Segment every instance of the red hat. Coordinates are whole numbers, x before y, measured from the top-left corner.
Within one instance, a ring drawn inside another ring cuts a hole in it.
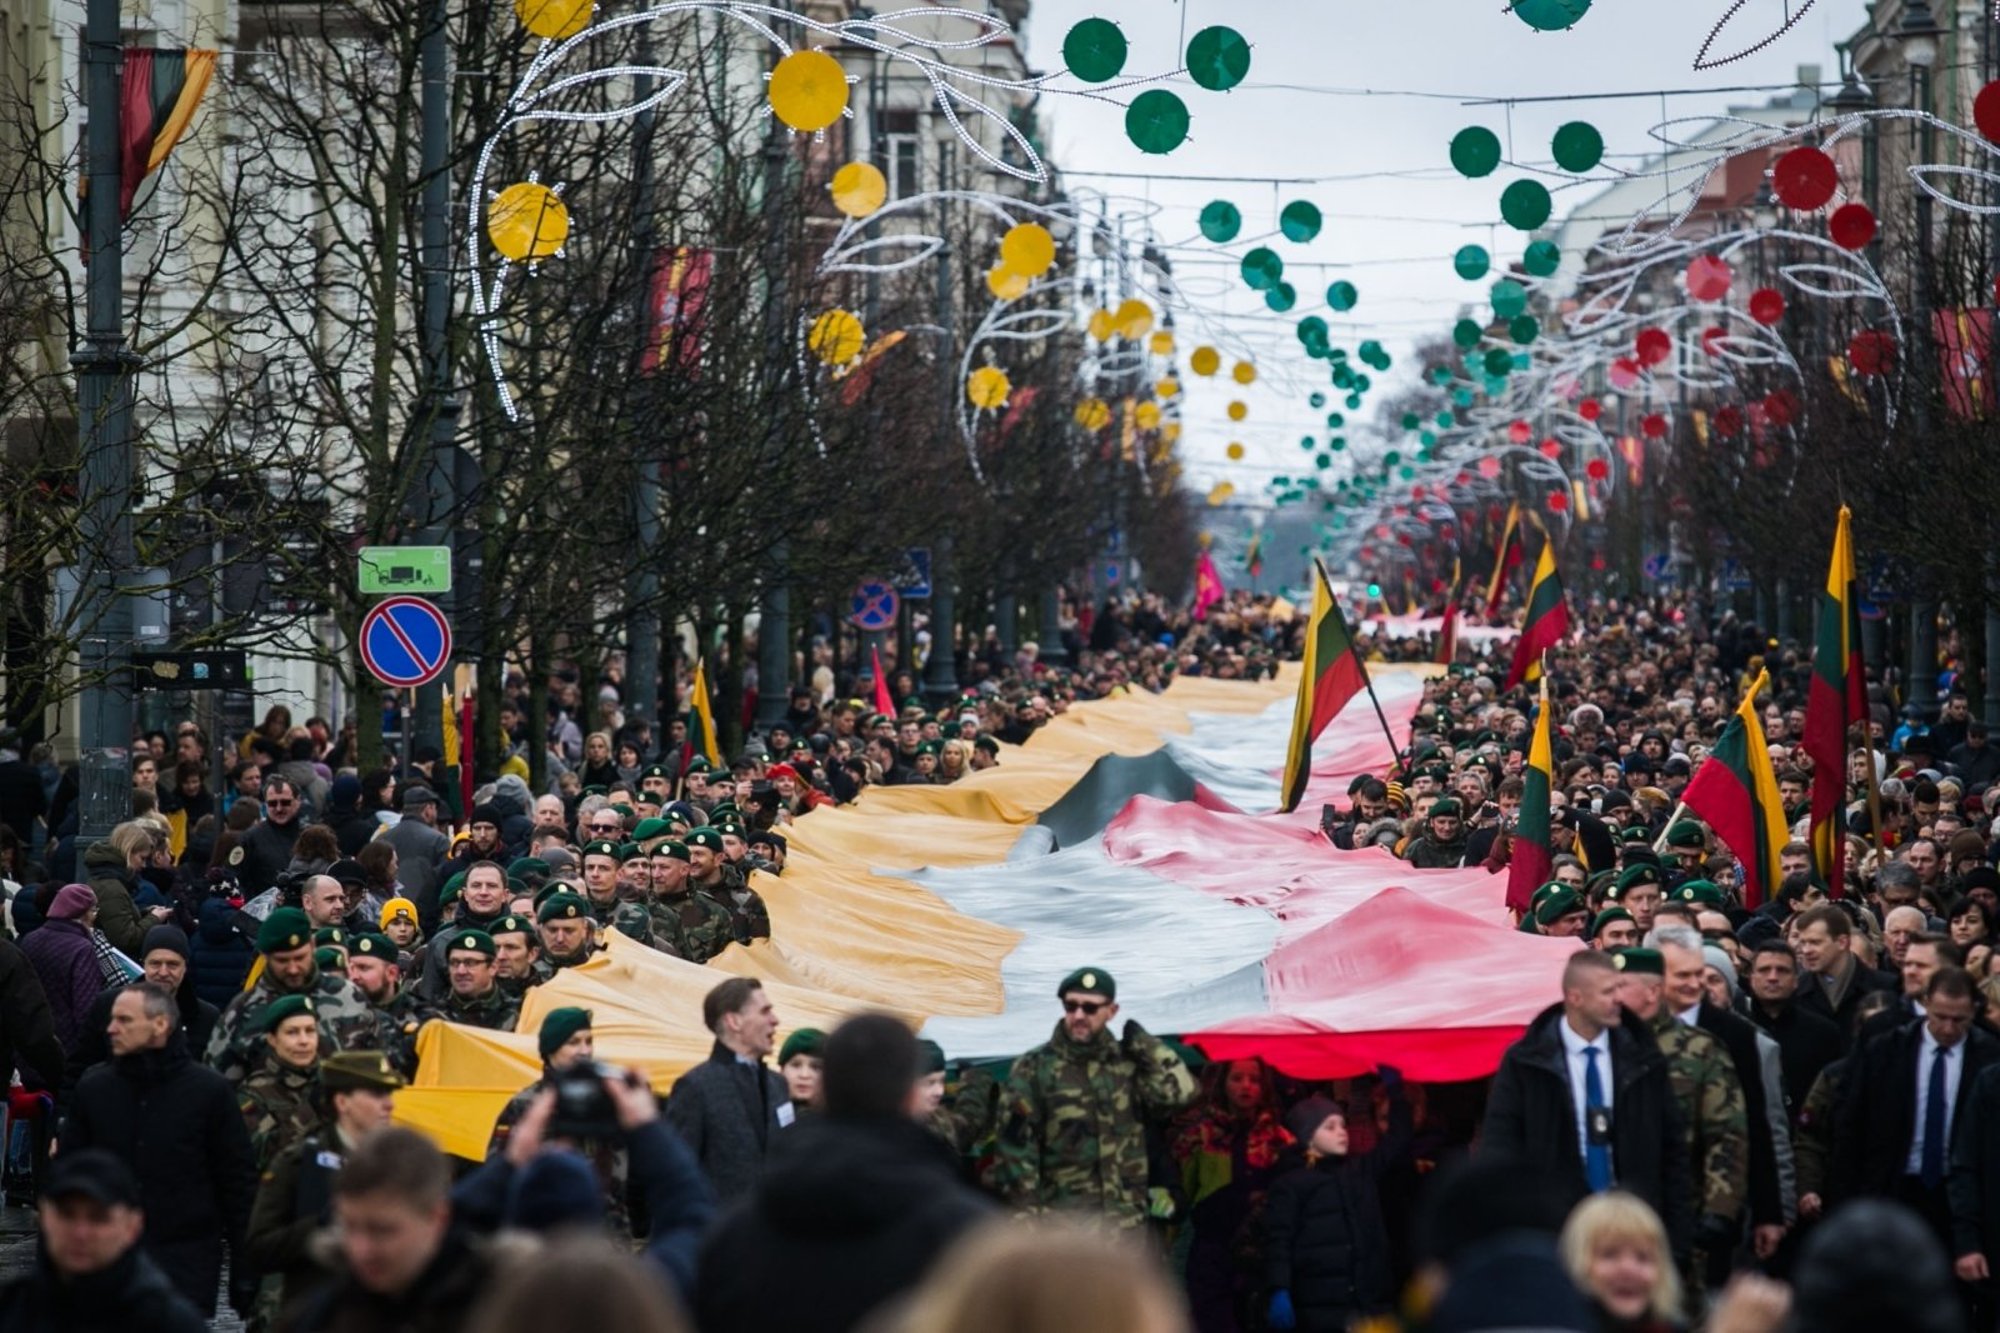
[[[796,769],[788,763],[781,763],[769,765],[766,771],[766,777],[773,780],[782,777],[790,778],[796,782],[801,780],[800,775]]]

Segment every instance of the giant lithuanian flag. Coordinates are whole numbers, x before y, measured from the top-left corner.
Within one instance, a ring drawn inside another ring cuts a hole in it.
[[[1820,604],[1802,747],[1812,757],[1811,822],[1814,857],[1817,871],[1837,897],[1843,884],[1844,824],[1847,740],[1850,727],[1868,717],[1859,627],[1858,601],[1849,509],[1843,505],[1839,512],[1825,594]]]
[[[1323,568],[1314,561],[1312,606],[1306,634],[1300,681],[1282,781],[1282,811],[1293,811],[1303,796],[1310,770],[1312,744],[1344,705],[1365,687],[1365,678],[1348,629],[1334,599]]]
[[[1768,685],[1768,672],[1760,671],[1712,750],[1694,774],[1682,798],[1688,808],[1705,820],[1743,866],[1743,906],[1754,910],[1774,895],[1779,884],[1779,853],[1786,840],[1786,828],[1772,762],[1755,701]]]
[[[1545,536],[1531,585],[1521,633],[1516,644],[1504,690],[1523,683],[1532,683],[1540,678],[1542,654],[1557,645],[1570,629],[1566,599],[1553,554],[1553,542]]]
[[[1506,898],[1508,909],[1523,915],[1530,909],[1533,892],[1551,876],[1553,855],[1550,832],[1553,773],[1550,707],[1546,675],[1541,678],[1540,698],[1526,766],[1522,773],[1524,788],[1512,840]]]

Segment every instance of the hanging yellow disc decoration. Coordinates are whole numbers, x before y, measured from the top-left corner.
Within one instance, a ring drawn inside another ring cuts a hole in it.
[[[1182,433],[1182,424],[1178,421],[1167,421],[1161,429],[1161,439],[1164,444],[1169,445],[1177,443]]]
[[[593,0],[516,0],[515,8],[519,22],[533,35],[549,39],[561,39],[574,36],[588,25],[593,15]]]
[[[829,191],[836,209],[844,215],[853,218],[864,218],[878,210],[886,200],[887,184],[884,174],[872,164],[864,162],[849,162],[835,172],[829,185]]]
[[[1232,461],[1241,461],[1245,455],[1245,448],[1241,443],[1233,442],[1226,447],[1226,455]]]
[[[1089,431],[1099,431],[1109,425],[1111,418],[1111,411],[1108,404],[1100,398],[1090,397],[1079,402],[1075,410],[1075,419],[1078,425]]]
[[[1173,333],[1163,329],[1153,333],[1149,341],[1149,351],[1155,356],[1171,356],[1175,349],[1175,341]]]
[[[1240,422],[1246,419],[1248,411],[1247,406],[1244,402],[1239,400],[1228,403],[1226,411],[1230,421]]]
[[[1091,314],[1088,324],[1088,334],[1094,340],[1100,342],[1108,341],[1116,331],[1114,318],[1110,311],[1100,308]]]
[[[1114,318],[1117,333],[1124,338],[1135,341],[1144,337],[1153,329],[1154,316],[1150,307],[1143,301],[1134,298],[1123,302],[1118,309]]]
[[[1029,285],[1029,278],[1003,264],[994,267],[987,272],[985,280],[989,290],[995,298],[1002,300],[1015,300],[1025,294]]]
[[[840,118],[848,103],[849,88],[843,68],[835,58],[823,51],[802,48],[780,59],[770,76],[768,94],[771,106],[780,121],[794,130],[804,133],[816,133],[827,128]]]
[[[1142,402],[1134,409],[1134,422],[1140,429],[1151,430],[1159,426],[1161,417],[1160,409],[1155,402]]]
[[[1213,376],[1220,369],[1220,354],[1213,346],[1197,346],[1190,355],[1189,364],[1194,373],[1203,377]]]
[[[1177,396],[1180,391],[1180,383],[1170,375],[1158,381],[1155,387],[1155,394],[1157,398],[1168,399]]]
[[[521,182],[506,187],[495,197],[488,210],[488,236],[499,253],[513,262],[530,262],[552,256],[562,248],[569,231],[569,214],[560,197],[549,187],[533,182]]]
[[[808,346],[823,364],[835,366],[845,365],[859,356],[865,345],[865,334],[861,320],[849,311],[837,309],[820,315],[809,331]]]
[[[1056,251],[1054,238],[1046,228],[1036,223],[1028,222],[1015,225],[1006,232],[1000,243],[1000,258],[1002,264],[1029,279],[1040,277],[1054,264]]]
[[[1220,506],[1235,494],[1235,488],[1233,483],[1225,480],[1216,484],[1207,495],[1207,504],[1212,507]]]
[[[967,385],[967,395],[970,402],[981,410],[994,410],[1006,405],[1012,386],[1006,374],[996,367],[981,367],[970,374]]]
[[[1239,361],[1232,367],[1232,377],[1236,383],[1247,386],[1256,380],[1256,370],[1253,364],[1247,361]]]

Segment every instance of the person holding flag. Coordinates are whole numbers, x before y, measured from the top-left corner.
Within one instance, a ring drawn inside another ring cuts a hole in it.
[[[1543,673],[1527,763],[1522,771],[1523,789],[1517,822],[1512,832],[1505,905],[1518,916],[1528,913],[1535,891],[1551,877],[1553,861],[1551,838],[1551,792],[1553,784],[1553,768],[1550,709],[1547,676]]]
[[[1776,776],[1755,700],[1769,685],[1768,671],[1760,670],[1709,754],[1693,774],[1681,800],[1686,808],[1702,818],[1742,864],[1742,905],[1752,911],[1774,897],[1781,881],[1780,852],[1788,840]]]
[[[1850,528],[1851,512],[1844,504],[1839,511],[1825,593],[1820,605],[1804,729],[1799,745],[1812,758],[1811,839],[1816,870],[1836,897],[1843,889],[1847,758],[1850,729],[1868,718],[1865,674],[1860,633],[1859,602]],[[1870,785],[1871,811],[1876,808],[1873,764],[1865,765]]]

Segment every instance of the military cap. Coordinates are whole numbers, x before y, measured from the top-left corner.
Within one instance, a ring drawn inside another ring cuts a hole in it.
[[[580,796],[584,797],[595,796],[603,796],[608,794],[608,788],[601,784],[590,784],[580,789]]]
[[[309,946],[312,942],[312,928],[310,919],[302,909],[293,907],[279,907],[272,910],[259,928],[257,943],[259,951],[266,954],[282,953]]]
[[[1606,926],[1622,922],[1636,925],[1636,922],[1628,910],[1622,907],[1612,906],[1600,911],[1592,921],[1587,934],[1594,939]]]
[[[1648,842],[1650,837],[1648,830],[1642,826],[1631,826],[1622,830],[1621,835],[1622,840],[1628,842]]]
[[[671,780],[671,776],[664,764],[654,763],[644,767],[639,775],[641,781],[653,778]]]
[[[705,774],[711,771],[711,765],[704,755],[695,755],[690,759],[685,768],[685,772],[690,775],[697,774]]]
[[[617,858],[621,863],[635,859],[643,858],[646,854],[637,842],[624,842],[617,845]]]
[[[946,1065],[946,1057],[942,1047],[931,1039],[920,1039],[918,1043],[921,1059],[920,1072],[926,1075],[944,1073]]]
[[[1586,885],[1587,890],[1600,896],[1606,891],[1615,880],[1618,872],[1613,869],[1604,869],[1591,874]]]
[[[1076,970],[1063,979],[1056,991],[1058,998],[1074,993],[1097,995],[1107,1000],[1115,1000],[1116,992],[1115,978],[1101,968],[1085,967]]]
[[[781,1068],[793,1058],[800,1055],[818,1056],[822,1053],[827,1036],[823,1031],[813,1028],[800,1028],[790,1034],[779,1050],[777,1063]]]
[[[367,1050],[338,1051],[322,1060],[320,1066],[320,1083],[325,1092],[365,1090],[387,1092],[406,1087],[406,1082],[382,1052]]]
[[[779,851],[784,851],[788,849],[788,843],[785,836],[773,830],[760,830],[750,835],[748,840],[751,845],[766,844]]]
[[[1434,803],[1430,811],[1430,817],[1460,817],[1462,812],[1460,804],[1456,798],[1447,796],[1439,799]]]
[[[349,944],[349,933],[339,926],[319,927],[314,933],[313,941],[316,946],[331,945],[344,948]]]
[[[1663,882],[1661,873],[1657,866],[1642,863],[1630,866],[1620,873],[1606,896],[1613,901],[1621,899],[1634,888],[1643,885],[1659,885]]]
[[[1531,913],[1538,911],[1542,904],[1552,896],[1566,887],[1559,881],[1551,880],[1540,885],[1531,892],[1529,907]]]
[[[936,757],[940,754],[942,747],[940,743],[936,741],[927,740],[919,743],[916,749],[916,754]]]
[[[1702,879],[1688,881],[1675,890],[1673,896],[1679,901],[1720,908],[1726,904],[1726,898],[1721,888],[1709,880]]]
[[[351,956],[379,958],[394,962],[398,961],[399,951],[396,945],[385,935],[370,932],[355,935],[350,942],[349,951]]]
[[[690,830],[686,837],[682,840],[688,849],[699,847],[718,854],[723,850],[722,835],[717,829],[711,826],[702,826]]]
[[[629,804],[620,803],[609,807],[624,820],[632,820],[637,813]]]
[[[523,914],[507,914],[494,921],[488,929],[487,934],[495,938],[504,934],[526,934],[533,937],[535,931],[533,918]]]
[[[740,808],[734,801],[723,801],[712,807],[709,813],[709,823],[720,823],[740,814]]]
[[[441,910],[458,897],[467,880],[468,872],[463,870],[455,873],[446,880],[439,890],[439,906]]]
[[[666,857],[684,862],[690,861],[686,844],[678,840],[670,838],[658,842],[649,854],[653,857]]]
[[[588,906],[582,897],[566,890],[560,890],[550,895],[541,905],[536,919],[542,924],[558,920],[588,918]]]
[[[507,865],[505,873],[510,883],[518,881],[531,887],[546,881],[551,869],[547,862],[538,857],[522,857],[516,859]]]
[[[671,823],[677,823],[690,828],[700,822],[693,806],[684,801],[674,801],[663,807],[661,816]]]
[[[258,1021],[258,1031],[266,1033],[273,1031],[287,1019],[301,1015],[318,1018],[318,1006],[311,996],[297,994],[290,994],[275,999],[265,1007]]]
[[[746,838],[745,825],[732,819],[718,822],[713,826],[719,837],[734,837],[741,840]]]
[[[592,1029],[592,1011],[577,1007],[560,1007],[552,1010],[543,1017],[538,1035],[538,1049],[545,1061],[579,1032]]]
[[[338,971],[344,969],[347,955],[342,948],[330,945],[317,948],[314,954],[315,967],[323,971]]]
[[[1635,947],[1621,950],[1613,955],[1613,964],[1621,971],[1642,975],[1664,976],[1664,960],[1660,951],[1652,948]]]
[[[1535,911],[1536,921],[1545,926],[1551,925],[1565,916],[1586,910],[1585,905],[1574,890],[1568,886],[1558,884],[1554,891],[1545,897]]]
[[[418,921],[418,911],[414,902],[406,898],[399,897],[390,899],[384,904],[380,917],[379,924],[383,927],[398,919],[406,919],[414,923]]]
[[[489,959],[495,956],[496,950],[494,940],[488,932],[478,929],[464,929],[451,932],[446,948],[448,955],[450,951],[464,950],[476,952]]]
[[[630,835],[635,842],[643,843],[670,833],[671,827],[667,820],[656,817],[640,821]]]
[[[1666,835],[1666,845],[1676,849],[1700,849],[1704,844],[1705,839],[1700,825],[1691,821],[1683,820],[1670,827]]]
[[[595,855],[603,856],[618,860],[624,859],[620,854],[619,845],[608,840],[600,839],[585,843],[580,854],[585,858]]]
[[[999,750],[999,743],[996,737],[982,733],[974,739],[973,744],[975,749],[998,755]]]
[[[1626,868],[1641,864],[1652,866],[1657,869],[1661,866],[1661,859],[1649,845],[1627,845],[1621,853],[1621,860]]]

